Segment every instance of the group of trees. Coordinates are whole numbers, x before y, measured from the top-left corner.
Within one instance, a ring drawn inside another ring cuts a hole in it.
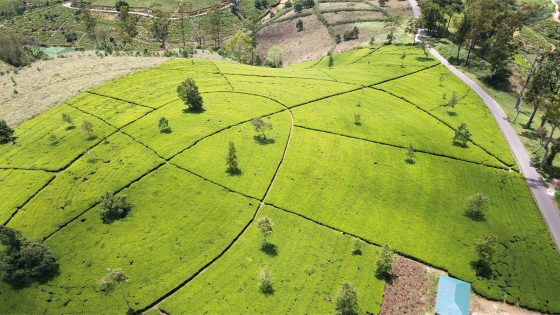
[[[461,49],[465,47],[468,52],[464,63],[468,64],[474,51],[481,58],[487,61],[491,66],[492,76],[503,76],[505,68],[515,52],[514,33],[520,30],[527,20],[536,14],[539,10],[538,6],[526,4],[516,4],[515,0],[470,0],[466,1],[458,0],[425,0],[420,2],[422,13],[419,23],[431,36],[449,36],[457,48],[457,59],[459,59]],[[453,34],[448,33],[452,24],[456,30]]]
[[[294,11],[297,13],[301,13],[303,9],[313,8],[315,5],[315,1],[313,0],[295,0],[294,5],[293,3]]]
[[[10,127],[8,125],[5,120],[0,120],[0,144],[3,144],[14,141],[14,130]]]
[[[99,212],[102,218],[103,222],[107,224],[119,219],[125,218],[132,207],[132,205],[127,202],[127,196],[115,196],[108,192],[102,197],[100,204]]]
[[[0,244],[4,247],[0,252],[0,272],[4,281],[16,288],[24,287],[33,282],[41,282],[47,280],[58,273],[59,265],[55,256],[42,241],[36,240],[29,240],[20,232],[0,224]]]
[[[27,65],[32,62],[35,58],[33,52],[27,45],[27,39],[23,36],[19,34],[9,31],[2,30],[0,33],[0,60],[5,62],[16,67],[19,67]]]

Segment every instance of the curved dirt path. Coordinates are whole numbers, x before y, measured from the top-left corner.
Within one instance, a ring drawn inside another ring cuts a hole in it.
[[[507,115],[497,102],[476,83],[452,65],[432,47],[426,45],[429,52],[454,74],[470,87],[470,88],[480,96],[493,115],[508,143],[517,161],[531,191],[535,201],[549,229],[558,251],[560,251],[560,213],[554,202],[547,193],[547,187],[543,184],[543,180],[532,163],[529,155],[518,135],[509,122]],[[419,17],[421,13],[416,0],[408,0],[411,6],[415,17]],[[419,34],[416,37],[420,42],[422,30],[419,30]]]
[[[187,18],[202,16],[206,15],[212,12],[211,8],[206,8],[204,9],[197,10],[195,14],[187,14]],[[116,14],[120,13],[116,10],[100,9],[91,8],[90,11],[94,12],[109,13]],[[132,14],[147,17],[153,17],[153,15],[149,13],[133,11],[129,11],[129,14]],[[72,2],[66,2],[61,5],[66,8],[76,10],[79,8],[72,7]],[[218,10],[222,10],[230,8],[235,2],[230,2],[225,5],[220,6]],[[179,19],[179,17],[169,17],[170,20],[175,20]]]

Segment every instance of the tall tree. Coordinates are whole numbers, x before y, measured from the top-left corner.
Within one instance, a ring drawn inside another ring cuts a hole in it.
[[[151,29],[153,37],[157,40],[161,42],[161,48],[166,49],[166,42],[168,38],[169,34],[169,25],[170,23],[169,14],[159,9],[155,9],[153,13],[154,16],[152,22]]]
[[[395,33],[398,28],[402,23],[402,16],[399,12],[399,14],[389,15],[385,20],[385,27],[389,29],[389,32],[387,36],[387,44],[391,44],[395,38]]]
[[[198,88],[195,82],[192,78],[188,78],[177,87],[177,92],[180,98],[187,106],[186,112],[187,111],[199,112],[203,110],[203,101],[202,97],[199,92]]]
[[[129,282],[129,278],[122,268],[117,268],[113,269],[111,268],[107,268],[107,273],[105,277],[101,279],[99,283],[102,290],[106,292],[110,292],[116,287],[118,288],[127,306],[129,313],[133,313],[130,305],[124,291],[123,286],[125,283]]]
[[[98,42],[96,34],[96,20],[91,13],[91,3],[88,1],[78,1],[78,8],[77,12],[79,19],[83,22],[85,26],[86,32],[90,38],[94,39],[96,46],[98,46]]]
[[[138,18],[134,15],[129,13],[129,6],[123,3],[119,7],[119,11],[118,15],[119,21],[119,30],[120,36],[124,44],[125,45],[129,44],[138,34],[137,23]]]
[[[4,120],[0,120],[0,144],[4,144],[14,140],[13,133],[14,135],[14,130],[8,126],[8,125]]]
[[[552,165],[553,159],[550,161],[549,156],[550,144],[556,130],[560,124],[560,97],[556,95],[549,94],[544,96],[543,95],[544,100],[545,112],[543,116],[543,121],[549,123],[551,127],[551,130],[549,135],[543,146],[544,152],[541,162],[541,167],[549,172]]]
[[[524,127],[530,129],[540,105],[543,100],[542,96],[549,94],[557,95],[560,84],[560,52],[557,50],[546,53],[541,65],[535,73],[532,80],[529,84],[525,99],[533,103],[533,110],[527,122]]]
[[[348,282],[344,282],[341,286],[337,292],[335,297],[336,303],[336,311],[337,315],[351,315],[358,314],[358,301],[357,290],[354,284]]]
[[[180,27],[182,43],[183,47],[187,46],[186,45],[186,28],[188,27],[186,23],[185,24],[185,19],[187,15],[187,13],[191,11],[191,9],[192,5],[190,1],[186,0],[182,0],[179,3],[178,9],[177,7],[180,23]]]
[[[209,14],[209,32],[212,37],[214,41],[215,48],[222,48],[222,40],[224,24],[224,15],[222,10],[216,10]]]
[[[250,36],[242,32],[238,32],[232,37],[228,40],[224,48],[227,54],[233,59],[238,61],[242,63],[251,63],[253,57],[254,47]]]

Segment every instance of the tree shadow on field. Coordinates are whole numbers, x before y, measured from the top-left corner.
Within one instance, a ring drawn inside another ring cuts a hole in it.
[[[270,138],[266,138],[261,135],[255,135],[253,138],[255,141],[261,145],[266,145],[275,143],[275,140]]]
[[[491,267],[487,263],[480,260],[476,260],[478,261],[471,261],[470,264],[473,269],[475,269],[477,277],[481,277],[487,279],[491,279],[492,277],[492,272]]]
[[[199,109],[187,108],[188,109],[184,109],[183,112],[186,113],[197,114],[201,114],[205,112],[205,109],[203,108]]]
[[[377,279],[384,281],[389,284],[392,284],[393,282],[398,280],[398,276],[396,274],[392,273],[384,273],[376,272],[375,276],[376,276]]]
[[[404,160],[406,161],[406,163],[410,165],[414,165],[416,163],[414,159],[408,158]]]
[[[265,243],[261,245],[261,251],[262,251],[270,257],[274,257],[278,255],[278,249],[276,245],[274,244],[269,243]]]
[[[539,139],[539,135],[538,134],[535,130],[531,130],[525,129],[525,130],[521,132],[521,136],[525,137],[526,138],[531,140],[535,140]]]
[[[229,168],[225,171],[231,176],[240,176],[244,173],[240,170],[242,169],[236,168]]]
[[[88,141],[92,141],[98,138],[98,136],[96,135],[92,135],[94,134],[90,135],[85,139]]]
[[[486,217],[485,217],[484,213],[479,213],[467,211],[465,211],[464,214],[464,216],[469,218],[473,220],[474,221],[481,222],[486,221]]]
[[[43,275],[35,277],[28,279],[19,280],[15,279],[3,279],[12,289],[16,290],[20,290],[31,287],[34,283],[45,284],[56,277],[60,275],[59,266],[57,265]]]

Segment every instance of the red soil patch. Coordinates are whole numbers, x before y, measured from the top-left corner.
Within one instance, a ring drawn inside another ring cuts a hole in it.
[[[394,280],[386,285],[380,314],[388,315],[397,314],[422,314],[428,312],[432,312],[435,305],[437,286],[437,273],[432,271],[427,267],[422,264],[407,258],[398,256],[393,267],[393,271],[396,275]]]

